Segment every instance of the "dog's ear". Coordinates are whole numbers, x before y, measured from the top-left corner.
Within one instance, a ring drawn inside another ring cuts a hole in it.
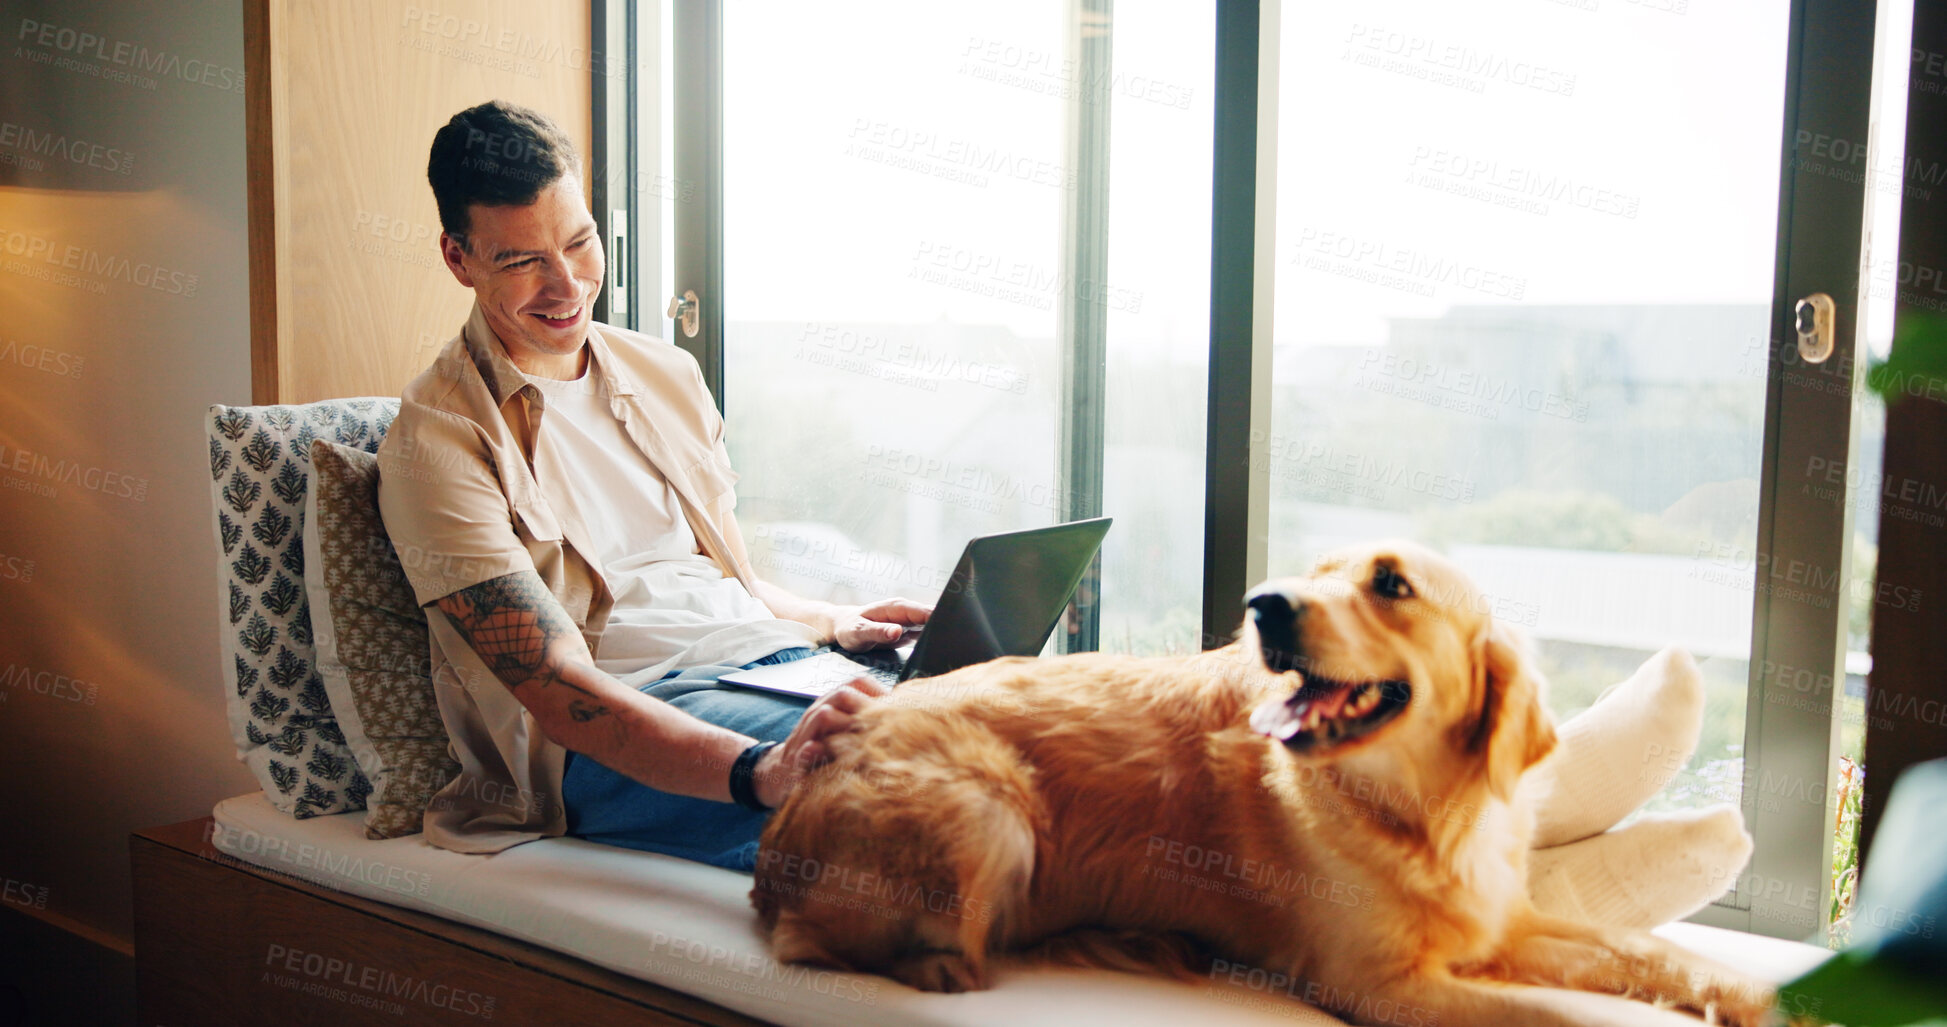
[[[1473,651],[1475,687],[1482,708],[1473,728],[1470,747],[1484,758],[1483,770],[1490,793],[1506,802],[1512,797],[1522,773],[1545,758],[1556,745],[1556,731],[1543,703],[1541,678],[1533,666],[1524,638],[1512,627],[1491,621],[1476,640]]]

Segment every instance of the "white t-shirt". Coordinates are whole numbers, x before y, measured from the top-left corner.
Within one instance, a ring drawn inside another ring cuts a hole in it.
[[[603,576],[615,602],[595,656],[596,667],[633,685],[655,680],[671,669],[716,664],[743,665],[784,649],[818,644],[810,627],[777,618],[734,577],[725,577],[714,560],[702,554],[674,489],[626,435],[620,419],[611,411],[595,376],[585,373],[579,380],[565,381],[528,376],[546,397],[540,442],[579,500],[595,551],[584,554]]]

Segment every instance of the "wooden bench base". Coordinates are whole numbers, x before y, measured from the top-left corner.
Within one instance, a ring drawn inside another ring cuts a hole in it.
[[[144,1027],[267,1027],[460,1024],[744,1025],[763,1023],[713,1004],[498,934],[339,892],[238,861],[210,846],[212,817],[131,834],[139,1020]]]

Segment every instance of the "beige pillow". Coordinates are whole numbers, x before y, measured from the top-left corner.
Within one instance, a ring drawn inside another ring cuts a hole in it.
[[[375,456],[321,439],[312,444],[313,479],[304,527],[305,575],[320,674],[353,756],[372,785],[365,831],[370,838],[392,838],[419,832],[426,803],[461,770],[450,754],[430,675],[431,652],[427,624],[380,518],[377,497],[379,473]]]

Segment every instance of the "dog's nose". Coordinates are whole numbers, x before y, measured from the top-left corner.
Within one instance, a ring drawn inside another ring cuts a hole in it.
[[[1275,587],[1262,586],[1246,597],[1247,610],[1256,629],[1265,662],[1276,671],[1290,669],[1296,665],[1298,653],[1297,638],[1297,622],[1304,615],[1305,603]]]
[[[1260,623],[1266,619],[1289,620],[1296,614],[1291,598],[1276,588],[1269,586],[1262,586],[1247,597],[1246,604],[1254,620]]]

